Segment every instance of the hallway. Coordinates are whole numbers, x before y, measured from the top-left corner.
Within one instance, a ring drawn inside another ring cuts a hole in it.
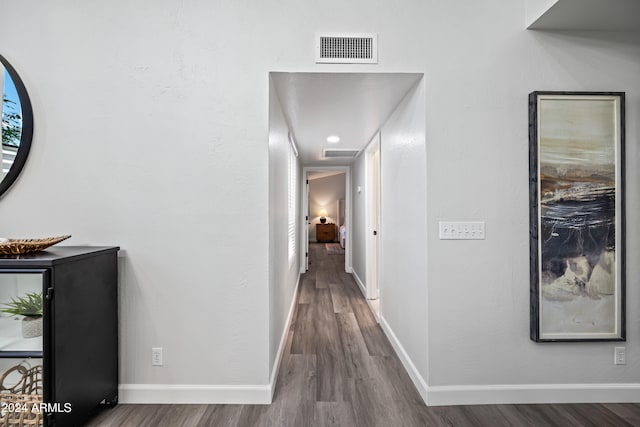
[[[273,403],[269,405],[121,405],[103,412],[91,423],[90,427],[123,426],[139,427],[216,426],[340,426],[344,427],[399,426],[623,426],[640,425],[640,404],[496,405],[426,407],[374,317],[351,275],[344,273],[344,255],[328,255],[324,244],[310,244],[310,269],[301,278],[301,287],[280,370]]]
[[[324,244],[311,244],[310,249],[310,269],[303,277],[296,311],[274,401],[278,405],[292,406],[289,399],[296,397],[296,410],[287,421],[294,425],[306,425],[313,419],[316,425],[360,425],[364,426],[383,425],[424,425],[422,409],[426,408],[388,341],[372,314],[366,302],[351,275],[344,272],[344,255],[328,255]]]

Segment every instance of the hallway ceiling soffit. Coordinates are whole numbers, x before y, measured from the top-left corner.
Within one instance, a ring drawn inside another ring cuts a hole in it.
[[[332,176],[345,174],[345,172],[341,171],[309,171],[307,175],[308,180],[313,180]]]
[[[302,164],[306,166],[337,166],[348,165],[353,162],[353,158],[322,158],[322,149],[353,149],[362,150],[368,143],[403,99],[420,79],[423,74],[409,73],[271,73],[272,78],[285,115],[295,139]],[[341,138],[339,143],[328,143],[326,138],[331,135],[337,135]]]
[[[558,0],[529,25],[528,29],[541,30],[555,30],[560,31],[564,30],[587,31],[640,31],[640,0]]]

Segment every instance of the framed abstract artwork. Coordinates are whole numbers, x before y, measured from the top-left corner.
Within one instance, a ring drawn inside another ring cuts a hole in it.
[[[537,342],[570,341],[625,341],[625,292],[624,123],[625,98],[622,92],[534,92],[529,95],[530,257],[530,338]]]

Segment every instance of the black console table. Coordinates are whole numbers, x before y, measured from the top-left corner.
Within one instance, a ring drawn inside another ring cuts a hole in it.
[[[9,416],[12,421],[19,416],[41,419],[40,425],[61,427],[84,425],[100,405],[116,405],[118,397],[118,346],[117,247],[89,247],[53,246],[44,251],[22,255],[0,255],[0,373],[4,382],[0,385],[0,421]],[[10,303],[29,298],[42,300],[42,316],[38,327],[38,316],[22,316],[4,312]],[[28,325],[27,318],[35,323]]]

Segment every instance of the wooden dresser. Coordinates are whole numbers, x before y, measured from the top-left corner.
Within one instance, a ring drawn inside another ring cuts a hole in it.
[[[336,228],[335,224],[331,223],[326,223],[324,224],[316,224],[316,240],[319,242],[334,242],[335,238]]]

